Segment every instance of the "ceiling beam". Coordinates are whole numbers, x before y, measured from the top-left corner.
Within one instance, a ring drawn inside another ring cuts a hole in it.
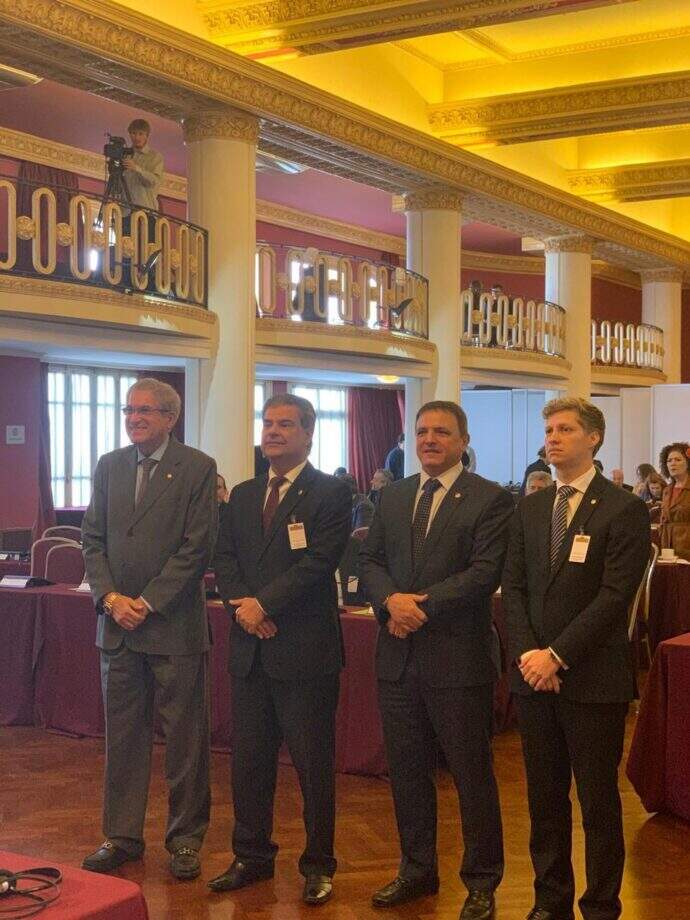
[[[664,199],[678,197],[690,197],[690,159],[671,160],[578,170],[569,170],[567,174],[569,188],[573,193],[592,201],[603,202],[627,202]]]
[[[690,123],[690,70],[676,73],[660,74],[496,96],[491,96],[429,105],[430,126],[435,135],[460,146],[508,144],[675,124]]]
[[[449,31],[469,29],[613,4],[622,0],[484,0],[461,0],[451,3],[446,0],[249,0],[241,5],[231,0],[197,0],[212,40],[244,56],[258,57],[280,53],[313,54]]]

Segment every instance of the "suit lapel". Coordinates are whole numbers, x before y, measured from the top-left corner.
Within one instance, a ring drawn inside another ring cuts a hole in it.
[[[396,503],[400,513],[399,524],[402,534],[407,533],[409,538],[401,541],[402,550],[401,571],[409,574],[410,584],[413,570],[412,561],[412,528],[415,499],[419,487],[420,475],[416,474],[402,481],[400,488],[402,495],[400,503]],[[401,584],[405,583],[405,579],[401,579]]]
[[[603,499],[603,493],[607,482],[601,474],[597,473],[584,494],[568,528],[559,552],[556,562],[551,571],[551,580],[553,579],[568,556],[572,541],[572,536],[579,532],[584,532],[589,519]]]
[[[145,493],[138,507],[134,509],[131,524],[136,523],[161,497],[173,482],[178,472],[177,468],[181,461],[179,454],[177,442],[171,439],[151,478]],[[136,449],[135,451],[135,481],[136,479]]]
[[[137,449],[132,445],[122,454],[116,474],[111,479],[109,488],[113,491],[112,505],[126,515],[133,515],[135,498],[137,465]]]
[[[415,575],[421,570],[437,544],[454,513],[460,506],[463,495],[464,471],[462,471],[444,497],[432,521],[414,570]]]
[[[278,506],[274,514],[268,533],[263,535],[260,557],[264,554],[276,534],[287,522],[288,518],[311,485],[315,477],[315,471],[312,464],[308,463],[290,487]],[[263,512],[263,503],[261,510]]]
[[[551,574],[550,551],[551,528],[553,508],[556,492],[555,485],[539,492],[535,497],[531,499],[533,507],[530,517],[533,523],[537,542],[539,555],[547,580],[549,580]]]

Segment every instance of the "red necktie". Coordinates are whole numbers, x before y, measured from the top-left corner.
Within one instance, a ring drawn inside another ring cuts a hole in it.
[[[270,479],[269,484],[269,494],[264,507],[262,517],[264,534],[268,533],[274,515],[280,501],[279,488],[287,481],[285,477],[279,477],[275,476]]]

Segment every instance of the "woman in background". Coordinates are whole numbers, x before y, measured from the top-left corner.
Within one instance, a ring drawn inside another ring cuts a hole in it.
[[[663,477],[654,471],[648,475],[644,485],[644,491],[641,496],[645,499],[650,515],[650,522],[653,524],[659,524],[662,504],[663,492],[667,485]]]
[[[675,442],[663,448],[660,455],[660,467],[662,474],[670,480],[670,484],[664,490],[661,509],[660,530],[662,548],[672,548],[677,556],[690,561],[690,445],[686,442]]]

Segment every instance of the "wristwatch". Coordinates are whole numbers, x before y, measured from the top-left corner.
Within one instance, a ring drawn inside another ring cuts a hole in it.
[[[112,614],[112,605],[115,599],[119,596],[118,593],[113,591],[105,595],[102,600],[102,606],[105,611],[110,615]]]

